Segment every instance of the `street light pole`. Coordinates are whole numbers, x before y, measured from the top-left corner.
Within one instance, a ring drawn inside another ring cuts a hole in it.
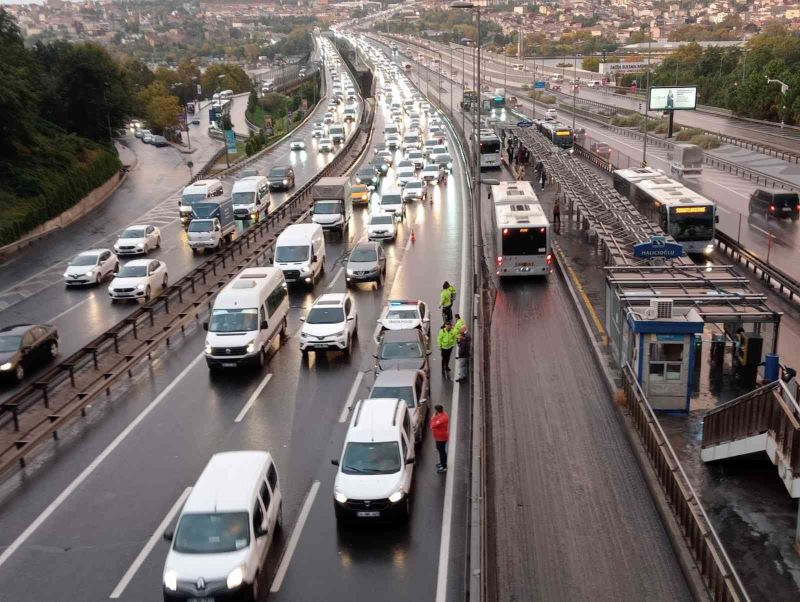
[[[646,80],[647,97],[645,99],[645,114],[644,127],[643,146],[642,167],[647,167],[646,154],[647,150],[648,128],[649,106],[650,73],[651,47],[652,40],[650,31],[648,28],[648,58]]]
[[[575,55],[573,58],[574,65],[573,90],[573,102],[572,121],[572,125],[573,137],[575,134],[575,126],[576,108],[577,82],[577,58]]]

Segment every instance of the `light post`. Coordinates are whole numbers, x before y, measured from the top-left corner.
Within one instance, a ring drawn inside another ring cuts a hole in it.
[[[645,111],[644,130],[643,143],[642,168],[647,166],[646,156],[648,135],[649,101],[651,55],[651,49],[652,39],[650,30],[648,30],[648,57],[646,79],[646,86]]]
[[[768,84],[775,83],[779,83],[781,87],[781,92],[784,98],[789,90],[789,86],[780,80],[776,79],[769,78],[768,76],[765,76]],[[781,128],[784,128],[784,125],[786,106],[782,104],[781,115]]]
[[[573,102],[572,121],[572,125],[573,137],[575,134],[575,127],[576,107],[577,83],[578,80],[577,75],[577,56],[574,56],[573,59],[574,66],[573,89]]]

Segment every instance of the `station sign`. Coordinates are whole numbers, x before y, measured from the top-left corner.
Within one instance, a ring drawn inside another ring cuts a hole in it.
[[[521,120],[516,123],[517,127],[522,128],[528,128],[533,126],[533,122],[529,120]]]
[[[649,94],[648,107],[650,111],[694,110],[696,108],[697,86],[688,86],[686,87],[650,87]]]
[[[546,87],[546,82],[544,81],[536,81],[534,84],[534,89],[537,90],[544,90]]]
[[[676,258],[684,255],[684,251],[683,246],[675,242],[667,241],[665,236],[652,236],[650,241],[641,243],[634,245],[634,257],[645,259],[656,258]]]

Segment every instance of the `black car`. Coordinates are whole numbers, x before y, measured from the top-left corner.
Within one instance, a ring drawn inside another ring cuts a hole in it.
[[[367,185],[367,186],[377,188],[380,181],[380,177],[372,166],[368,165],[358,170],[356,174],[356,182]]]
[[[386,162],[381,156],[377,156],[369,163],[375,170],[381,176],[385,175],[388,171],[389,166]]]
[[[430,355],[425,337],[421,330],[416,328],[393,330],[386,331],[382,334],[376,355],[375,373],[391,370],[405,369],[422,370],[429,375],[429,366],[428,355]]]
[[[749,202],[749,213],[763,213],[767,218],[771,217],[780,218],[790,218],[796,221],[800,218],[800,196],[795,192],[780,191],[760,189],[756,189],[751,195]]]
[[[289,166],[278,166],[271,169],[267,177],[270,190],[288,190],[295,187],[295,176],[293,168]]]
[[[0,331],[0,374],[21,381],[24,377],[27,370],[40,363],[49,362],[57,356],[59,339],[57,329],[53,326],[45,324],[39,325],[24,324],[4,327]]]

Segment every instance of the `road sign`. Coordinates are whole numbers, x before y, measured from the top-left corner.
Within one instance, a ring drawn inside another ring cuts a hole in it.
[[[542,81],[536,81],[534,85],[534,89],[539,90],[544,90],[546,87],[546,82]]]
[[[676,258],[684,255],[684,250],[681,244],[667,241],[665,237],[661,236],[652,236],[650,241],[634,245],[634,257],[641,258],[647,259],[652,258]]]
[[[235,134],[233,130],[225,130],[225,137],[227,148],[228,154],[235,154],[237,151],[236,139]]]
[[[527,128],[532,127],[533,123],[532,121],[526,120],[519,120],[521,121],[517,122],[517,127],[523,128]]]

